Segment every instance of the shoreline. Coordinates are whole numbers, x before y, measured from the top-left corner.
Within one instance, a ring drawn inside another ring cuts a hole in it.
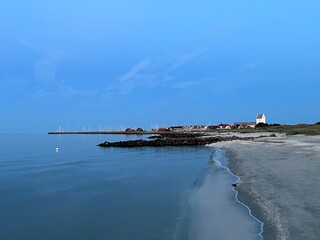
[[[237,187],[233,187],[233,191],[235,192],[235,198],[236,202],[237,202],[244,206],[248,209],[249,216],[250,216],[257,221],[260,225],[260,232],[258,233],[258,237],[260,237],[260,239],[265,239],[266,235],[265,233],[264,220],[262,216],[261,218],[258,216],[261,216],[258,211],[260,211],[259,210],[258,206],[255,206],[248,201],[249,199],[245,197],[246,195],[244,191],[241,191],[241,189],[237,189]],[[237,177],[239,179],[233,184],[239,184],[241,180],[242,179],[231,170],[229,163],[229,157],[227,151],[226,152],[226,157],[228,160],[228,164],[227,168],[233,176]],[[271,238],[269,239],[272,239],[272,234],[270,236]],[[248,204],[248,205],[246,204],[247,202]]]
[[[251,217],[260,224],[260,231],[257,236],[261,239],[264,239],[263,234],[264,236],[264,223],[259,217],[258,219],[259,213],[255,214],[256,210],[259,208],[255,208],[256,206],[251,205],[251,207],[249,206],[250,204],[249,198],[245,198],[245,191],[239,191],[241,190],[237,188],[237,185],[241,182],[241,178],[233,172],[231,168],[230,167],[230,156],[231,152],[226,149],[222,149],[221,147],[217,147],[221,150],[224,151],[226,160],[227,160],[227,165],[223,166],[221,162],[220,163],[221,167],[225,169],[233,176],[237,178],[237,181],[236,181],[231,185],[235,184],[236,185],[232,187],[232,189],[235,193],[235,201],[245,207],[248,211],[248,215]],[[249,205],[246,204],[248,203]]]
[[[48,134],[64,135],[81,134],[102,134],[119,135],[150,135],[162,133],[164,132],[160,132],[144,131],[106,131],[56,131],[54,132],[48,132]]]
[[[281,221],[278,211],[277,207],[272,204],[271,199],[267,199],[255,188],[256,187],[246,183],[246,175],[239,165],[239,159],[237,156],[236,151],[226,148],[226,152],[229,162],[228,167],[232,173],[239,177],[239,182],[237,188],[239,201],[243,202],[250,209],[253,216],[258,219],[263,223],[263,231],[262,235],[264,240],[275,240],[277,239],[282,240],[289,239],[289,235],[288,230],[283,227]],[[259,178],[258,174],[256,177]]]
[[[222,148],[226,151],[226,156],[228,159],[228,167],[232,173],[240,178],[236,188],[238,192],[238,199],[250,208],[254,216],[264,223],[263,235],[263,239],[319,239],[320,235],[320,231],[318,227],[320,223],[320,204],[318,200],[320,197],[320,191],[317,184],[320,179],[318,173],[320,170],[320,136],[289,136],[280,135],[272,138],[268,137],[254,140],[250,142],[246,141],[240,141],[212,144],[211,146]]]
[[[234,154],[230,151],[232,150],[224,149],[226,153],[226,156],[228,160],[228,168],[233,175],[238,177],[238,181],[236,182],[237,186],[238,187],[234,187],[234,191],[236,192],[236,196],[235,199],[241,204],[242,204],[247,207],[249,211],[249,216],[250,214],[253,218],[262,223],[262,229],[260,234],[258,234],[262,236],[262,239],[276,239],[276,234],[275,230],[271,227],[269,227],[264,223],[268,221],[268,218],[264,213],[260,205],[255,202],[255,201],[251,199],[254,198],[250,192],[243,187],[240,187],[241,183],[241,177],[235,174],[238,172],[237,164],[234,160]]]

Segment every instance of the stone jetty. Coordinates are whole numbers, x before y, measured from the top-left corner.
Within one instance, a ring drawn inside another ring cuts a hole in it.
[[[177,146],[203,146],[205,145],[223,141],[246,140],[253,140],[253,138],[249,137],[225,136],[209,136],[191,135],[177,134],[175,135],[171,134],[165,135],[167,134],[161,134],[157,136],[153,136],[154,140],[133,140],[113,142],[104,142],[99,144],[98,146],[103,147],[154,147]]]

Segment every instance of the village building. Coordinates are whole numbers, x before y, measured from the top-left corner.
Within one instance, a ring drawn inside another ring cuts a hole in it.
[[[152,132],[168,132],[172,130],[171,128],[167,127],[162,127],[158,128],[154,128],[153,127]]]
[[[256,123],[254,122],[235,122],[234,125],[235,129],[244,129],[251,128],[255,128]]]
[[[193,130],[200,131],[204,131],[208,128],[206,126],[202,125],[194,125],[190,126],[191,131],[195,131]]]
[[[256,120],[256,124],[262,123],[266,124],[266,118],[264,114],[257,114]]]
[[[229,130],[233,128],[231,125],[227,124],[222,124],[222,122],[219,126],[219,129],[229,129]]]
[[[186,130],[184,128],[186,127],[182,126],[171,126],[170,128],[174,131],[181,131]]]
[[[208,127],[207,125],[207,130],[214,130],[219,129],[219,126],[217,125],[209,125]]]

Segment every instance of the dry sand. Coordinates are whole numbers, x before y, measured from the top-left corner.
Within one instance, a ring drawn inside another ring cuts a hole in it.
[[[218,146],[226,150],[229,161],[229,167],[233,173],[239,176],[241,180],[238,184],[237,189],[239,192],[239,200],[243,202],[251,208],[253,214],[264,223],[264,239],[286,239],[299,240],[304,239],[313,240],[320,239],[320,189],[319,185],[320,177],[320,136],[287,136],[277,134],[277,137],[258,138],[253,141],[237,141],[213,144],[213,146]],[[259,135],[269,136],[269,133]],[[240,136],[247,136],[243,134]]]

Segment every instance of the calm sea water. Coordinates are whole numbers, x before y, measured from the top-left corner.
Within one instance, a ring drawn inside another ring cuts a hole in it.
[[[93,240],[170,239],[204,239],[259,239],[261,224],[250,216],[246,207],[236,202],[235,193],[229,185],[238,179],[232,175],[215,160],[219,160],[225,166],[226,160],[222,151],[211,147],[117,148],[101,148],[96,146],[99,142],[126,139],[126,136],[94,135],[68,135],[26,134],[0,134],[0,239],[7,240],[51,240],[89,239]],[[137,136],[131,136],[134,140]]]

